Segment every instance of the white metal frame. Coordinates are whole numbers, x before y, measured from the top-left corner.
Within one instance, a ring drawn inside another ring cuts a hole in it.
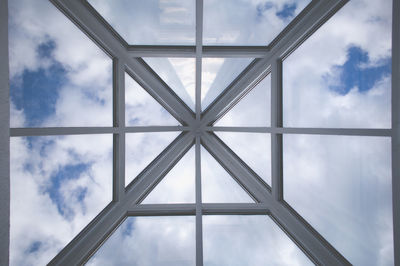
[[[8,59],[0,62],[0,119],[3,125],[0,130],[1,168],[0,191],[0,265],[8,265],[9,219],[9,136],[22,136],[88,134],[114,134],[113,187],[113,201],[92,221],[51,261],[48,265],[78,265],[84,263],[101,245],[127,216],[196,215],[196,265],[203,265],[202,236],[202,214],[258,214],[269,215],[305,253],[315,263],[321,265],[350,265],[348,261],[283,200],[282,157],[282,134],[293,134],[354,135],[359,136],[386,136],[392,138],[394,246],[395,254],[395,265],[400,265],[400,195],[400,171],[398,163],[400,159],[400,107],[399,103],[400,71],[400,23],[398,15],[400,11],[400,1],[393,0],[392,103],[392,129],[294,128],[284,128],[282,122],[282,61],[349,0],[313,0],[282,32],[269,46],[202,46],[203,0],[196,0],[196,46],[176,46],[128,45],[96,11],[84,0],[49,0],[54,4],[113,59],[113,127],[9,128],[9,110]],[[196,204],[139,204],[193,145],[195,146],[196,174]],[[201,144],[205,147],[257,203],[251,204],[204,204],[201,199]],[[227,112],[268,73],[272,76],[271,95],[271,127],[213,127],[214,123]],[[263,132],[271,134],[272,183],[270,187],[212,132],[216,131],[249,132]],[[130,75],[184,126],[125,127],[125,71]],[[180,135],[148,166],[125,188],[125,134],[129,132],[159,132],[164,131],[183,131]],[[196,59],[196,79],[195,112],[190,109],[156,73],[149,68],[141,58],[145,56],[170,57],[192,57]],[[201,65],[203,57],[252,57],[256,58],[210,105],[205,111],[201,113]],[[0,59],[8,58],[7,19],[7,0],[0,0]]]

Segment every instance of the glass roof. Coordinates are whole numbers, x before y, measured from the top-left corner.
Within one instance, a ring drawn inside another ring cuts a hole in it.
[[[171,1],[159,0],[135,0],[131,1],[121,0],[106,1],[102,0],[89,0],[89,2],[100,14],[129,44],[138,45],[172,44],[176,45],[191,44],[195,44],[195,0],[175,0]]]
[[[288,24],[298,15],[311,0],[278,0],[268,1],[246,0],[204,0],[204,20],[203,45],[268,45],[284,28]]]
[[[250,0],[152,0],[148,1],[62,0],[9,0],[11,197],[10,256],[11,265],[81,264],[94,265],[136,264],[141,265],[248,265],[337,265],[393,265],[392,167],[398,167],[391,160],[392,1],[351,0],[344,5],[339,0],[325,1],[293,0],[276,1]]]

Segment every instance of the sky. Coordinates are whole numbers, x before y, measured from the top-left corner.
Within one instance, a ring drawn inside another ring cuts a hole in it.
[[[391,1],[352,0],[286,59],[283,63],[283,126],[301,127],[390,128]],[[391,198],[391,184],[390,139],[382,137],[364,137],[285,135],[283,139],[284,199],[354,265],[393,265]],[[9,0],[11,127],[84,126],[112,126],[112,60],[47,0]],[[11,137],[11,265],[45,265],[112,200],[112,135],[79,135],[47,137]],[[204,221],[204,265],[232,265],[232,257],[236,262],[251,261],[251,265],[264,265],[267,257],[271,265],[308,265],[309,261],[268,216],[205,216]],[[91,260],[88,265],[124,265],[135,258],[137,264],[194,265],[194,217],[133,217],[126,220]],[[222,0],[204,0],[204,45],[266,45],[307,5],[308,1]],[[130,44],[194,44],[194,1],[117,1],[111,6],[104,1],[90,0],[97,9]],[[192,147],[142,203],[194,203],[194,153]],[[217,126],[270,126],[270,76],[267,76],[218,122]],[[202,194],[204,202],[249,202],[253,201],[206,150],[202,148]],[[126,135],[126,184],[133,180],[162,150],[178,136],[179,132],[162,133],[131,133]],[[180,124],[127,74],[126,78],[126,126]],[[190,108],[194,109],[195,66],[193,58],[144,58],[145,62],[165,81]],[[261,177],[270,185],[270,134],[222,133],[216,134],[226,143]],[[204,58],[202,73],[202,110],[206,108],[235,78],[251,62],[252,58]],[[256,250],[247,249],[252,242]],[[230,239],[243,239],[245,244]],[[243,251],[239,259],[236,250]]]

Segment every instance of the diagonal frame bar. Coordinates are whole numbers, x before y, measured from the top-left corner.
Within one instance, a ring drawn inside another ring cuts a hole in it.
[[[237,156],[212,133],[205,133],[202,137],[202,141],[209,151],[225,169],[232,173],[239,183],[259,202],[265,204],[270,211],[271,216],[274,218],[289,236],[310,258],[314,262],[321,265],[351,265],[348,261],[314,229],[288,206],[284,202],[275,200],[267,186],[261,183],[259,179],[248,166],[244,164]]]
[[[247,70],[241,73],[234,83],[228,86],[203,113],[202,122],[202,126],[209,126],[216,122],[221,117],[233,106],[251,89],[255,86],[260,79],[269,72],[272,63],[279,58],[283,58],[296,48],[315,31],[339,9],[349,0],[327,0],[323,1],[315,0],[307,7],[285,28],[286,34],[273,45],[268,55],[264,58],[254,60]]]
[[[49,0],[58,8],[86,34],[108,54],[113,58],[117,58],[125,62],[126,69],[133,78],[169,112],[180,122],[184,125],[191,124],[194,119],[194,115],[190,108],[160,79],[147,65],[143,64],[142,60],[131,57],[123,41],[117,39],[109,27],[106,26],[102,18],[85,0]]]
[[[117,202],[113,201],[62,250],[48,265],[78,265],[86,261],[100,246],[109,236],[113,231],[125,218],[129,209],[138,201],[145,196],[146,190],[152,187],[160,181],[166,174],[179,160],[183,155],[193,144],[193,137],[191,133],[183,133],[168,146],[130,185],[126,190],[125,197],[121,199]]]

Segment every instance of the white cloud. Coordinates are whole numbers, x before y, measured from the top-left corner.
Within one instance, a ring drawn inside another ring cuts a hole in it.
[[[43,265],[48,263],[72,238],[111,201],[112,183],[112,136],[96,135],[98,136],[39,137],[31,137],[31,144],[27,138],[15,137],[11,139],[11,244],[10,252],[11,265]],[[90,168],[74,177],[70,172],[61,180],[59,190],[52,189],[55,177],[63,167],[78,163],[88,163]],[[64,216],[58,211],[57,203],[62,204],[60,200],[51,200],[49,190],[59,194],[64,201],[61,208],[73,216]],[[81,202],[77,199],[76,188],[87,189],[87,193]],[[40,243],[36,251],[29,252],[35,242]]]

